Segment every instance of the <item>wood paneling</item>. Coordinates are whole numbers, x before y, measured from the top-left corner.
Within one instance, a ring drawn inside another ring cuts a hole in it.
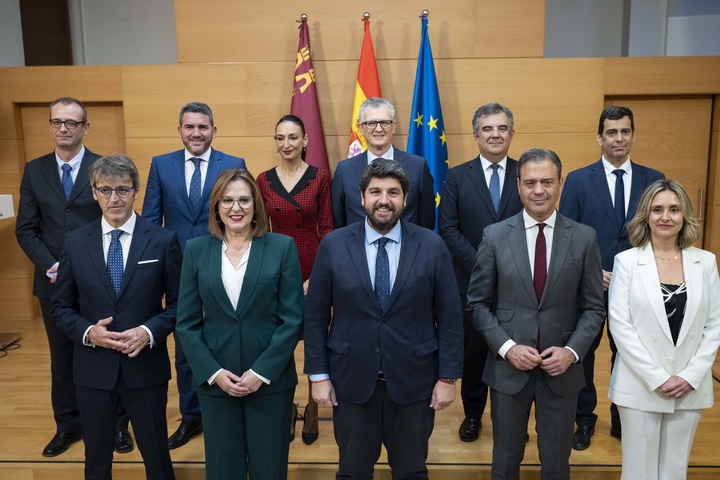
[[[377,59],[416,59],[420,41],[420,21],[418,17],[423,9],[429,10],[430,35],[435,58],[462,58],[539,57],[543,56],[544,2],[535,0],[514,0],[510,2],[498,2],[490,0],[428,0],[420,4],[412,0],[381,1],[368,0],[359,5],[329,0],[316,0],[297,5],[296,9],[288,8],[288,3],[281,0],[268,0],[261,2],[241,2],[230,0],[175,0],[175,9],[178,59],[180,63],[225,62],[258,62],[294,60],[297,52],[298,34],[296,21],[302,12],[308,14],[314,60],[342,60],[359,58],[363,35],[362,16],[365,11],[371,12],[371,33]],[[207,32],[213,38],[209,42],[201,32]]]
[[[605,91],[607,95],[650,95],[654,94],[667,95],[698,94],[709,94],[718,93],[720,82],[720,57],[659,57],[637,58],[624,57],[626,58],[607,58],[605,70]]]

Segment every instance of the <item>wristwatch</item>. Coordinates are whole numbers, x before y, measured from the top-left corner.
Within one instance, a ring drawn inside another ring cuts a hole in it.
[[[440,378],[440,382],[441,381],[444,383],[452,384],[454,385],[458,379],[456,378]]]

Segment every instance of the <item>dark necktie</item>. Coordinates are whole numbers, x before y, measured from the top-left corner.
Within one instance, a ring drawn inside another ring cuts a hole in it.
[[[543,231],[546,224],[544,223],[538,223],[538,233],[535,247],[534,270],[534,277],[533,281],[538,303],[541,301],[542,295],[545,287],[547,276],[546,260],[547,258],[546,241]]]
[[[489,190],[492,202],[495,209],[496,215],[499,215],[500,195],[500,182],[498,170],[499,168],[499,164],[493,164],[489,167],[493,169],[493,171],[490,179]]]
[[[196,157],[191,159],[195,166],[195,169],[191,178],[189,193],[189,199],[193,209],[196,214],[201,207],[201,199],[202,193],[200,164],[202,159]]]
[[[118,238],[122,235],[123,231],[119,229],[116,229],[111,232],[111,240],[107,257],[107,269],[111,284],[115,293],[116,298],[119,297],[123,274],[123,255],[122,246]]]
[[[617,169],[613,171],[616,176],[614,208],[617,221],[620,230],[622,230],[626,217],[625,210],[624,187],[623,175],[625,171],[621,169]]]
[[[62,177],[62,184],[65,194],[66,200],[69,200],[71,192],[73,185],[72,175],[71,174],[72,168],[69,164],[65,163],[61,167],[63,172]]]
[[[385,311],[388,305],[390,296],[390,279],[389,258],[385,246],[389,239],[385,237],[381,237],[376,241],[378,246],[375,270],[375,293],[382,309]]]

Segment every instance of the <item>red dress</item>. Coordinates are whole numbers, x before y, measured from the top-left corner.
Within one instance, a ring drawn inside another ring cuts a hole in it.
[[[330,187],[330,176],[327,170],[308,166],[302,177],[289,193],[279,179],[275,167],[258,175],[257,182],[263,197],[271,223],[271,231],[293,237],[297,245],[303,281],[309,278],[320,240],[333,229],[333,217]]]

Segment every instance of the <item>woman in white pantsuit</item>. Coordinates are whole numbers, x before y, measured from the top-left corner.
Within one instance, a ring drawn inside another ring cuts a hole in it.
[[[693,438],[703,409],[713,406],[713,390],[711,370],[720,341],[720,283],[715,257],[712,253],[692,247],[700,235],[699,222],[693,214],[690,199],[682,186],[674,180],[657,180],[646,189],[639,202],[636,215],[627,225],[630,241],[635,247],[616,256],[609,292],[609,327],[618,350],[610,384],[609,397],[619,408],[622,425],[622,480],[685,480]]]

